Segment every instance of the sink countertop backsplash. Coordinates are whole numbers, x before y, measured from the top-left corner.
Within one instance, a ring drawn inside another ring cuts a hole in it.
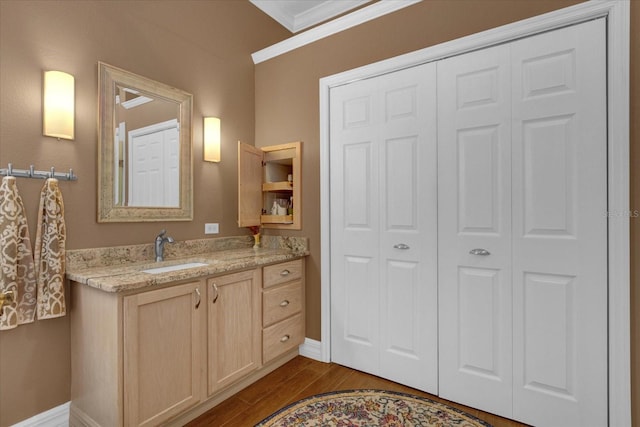
[[[68,279],[109,292],[122,292],[177,281],[249,268],[276,262],[280,262],[308,255],[308,239],[303,237],[263,236],[261,248],[253,249],[254,240],[252,236],[241,236],[181,241],[165,245],[165,260],[156,264],[153,243],[145,244],[73,250],[66,251],[66,275]],[[158,274],[143,273],[143,269],[180,264],[186,262],[200,262],[208,265]]]

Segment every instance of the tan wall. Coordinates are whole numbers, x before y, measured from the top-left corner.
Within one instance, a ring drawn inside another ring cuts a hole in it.
[[[160,228],[166,227],[177,240],[203,238],[203,222],[219,222],[222,236],[245,232],[236,228],[236,162],[235,143],[238,139],[261,146],[296,140],[304,140],[304,206],[303,231],[290,234],[310,236],[312,254],[307,271],[308,337],[320,339],[320,235],[318,78],[573,4],[579,0],[461,0],[455,1],[429,0],[260,64],[254,69],[249,54],[289,36],[287,32],[246,2],[230,0],[203,1],[20,1],[0,0],[0,167],[11,161],[17,169],[33,164],[40,169],[73,167],[80,181],[60,184],[65,198],[69,249],[150,242]],[[96,224],[96,142],[97,68],[98,59],[194,93],[194,125],[193,129],[195,200],[193,223]],[[69,352],[68,317],[36,323],[0,333],[0,427],[9,425],[69,400]],[[59,69],[76,75],[76,141],[70,142],[41,137],[41,72],[45,69]],[[640,50],[638,37],[632,37],[631,119],[632,209],[640,209],[640,174],[634,168],[640,161],[640,68],[637,64]],[[640,291],[635,290],[640,276],[640,227],[637,219],[632,220],[632,366],[640,366],[640,312]],[[202,163],[202,115],[222,117],[223,161],[218,165]],[[28,213],[31,233],[35,237],[35,212],[41,181],[22,179],[18,183]],[[632,2],[632,35],[640,32],[640,4]],[[633,402],[640,396],[640,372],[633,370]],[[633,407],[635,425],[640,425],[640,404]]]
[[[254,143],[254,67],[249,54],[289,36],[287,31],[247,1],[48,1],[22,1],[0,0],[0,166],[12,162],[15,168],[28,168],[29,163],[46,170],[53,165],[60,171],[72,167],[79,177],[77,182],[60,182],[65,204],[69,249],[130,244],[150,243],[161,228],[165,228],[177,240],[204,238],[204,222],[220,222],[221,235],[249,234],[236,226],[236,140]],[[194,179],[194,221],[144,224],[96,224],[97,104],[97,64],[99,60],[187,91],[194,95],[193,125]],[[0,333],[0,426],[6,426],[44,411],[69,400],[70,366],[68,316],[60,319],[42,321]],[[56,69],[72,73],[76,79],[76,141],[61,141],[41,136],[41,72],[46,69]],[[202,116],[217,116],[222,118],[222,163],[216,164],[202,162]],[[36,214],[41,181],[19,178],[18,186],[27,210],[32,242],[35,237]]]
[[[320,246],[319,119],[319,79],[350,69],[512,22],[578,3],[573,0],[510,0],[463,0],[451,1],[429,0],[311,44],[260,64],[256,65],[256,145],[261,146],[292,140],[304,140],[303,171],[303,230],[297,234],[310,237],[311,255],[308,261],[307,288],[307,337],[320,340]],[[640,97],[638,62],[640,55],[637,35],[640,31],[640,2],[632,2],[632,100],[632,184],[633,188],[632,209],[640,209],[640,173],[634,171],[634,165],[640,164],[640,107],[637,102]],[[640,366],[640,314],[640,292],[634,290],[632,308],[634,314],[632,330],[633,338],[633,366]],[[638,248],[640,241],[639,218],[632,220],[632,259],[633,277],[632,288],[636,288],[640,275],[640,259]],[[640,394],[639,374],[635,368],[633,383],[634,401],[638,402]],[[640,406],[636,403],[633,408],[636,425],[640,425]]]

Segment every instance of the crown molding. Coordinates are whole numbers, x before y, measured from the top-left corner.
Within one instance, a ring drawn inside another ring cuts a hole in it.
[[[371,0],[342,0],[340,1],[331,1],[325,2],[299,14],[295,15],[294,19],[292,32],[295,33],[313,26],[318,23],[326,21],[348,11],[361,6],[369,2]]]
[[[268,47],[256,52],[251,55],[255,65],[321,39],[385,15],[415,4],[423,0],[382,0],[372,5],[368,6],[324,24],[318,26]]]

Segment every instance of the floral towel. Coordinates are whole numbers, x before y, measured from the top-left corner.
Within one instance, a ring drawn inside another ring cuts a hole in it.
[[[64,316],[66,311],[64,283],[65,275],[65,252],[66,230],[64,218],[64,208],[62,196],[58,186],[58,180],[54,178],[48,178],[41,192],[35,249],[35,264],[37,283],[37,313],[38,319],[46,319]]]
[[[5,305],[0,320],[0,330],[12,329],[21,324],[34,322],[36,303],[36,278],[33,257],[24,206],[16,185],[16,177],[8,176],[3,178],[0,187],[0,292],[13,292],[15,300],[11,305]]]

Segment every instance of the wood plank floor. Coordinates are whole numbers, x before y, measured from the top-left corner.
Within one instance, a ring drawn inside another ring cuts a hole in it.
[[[302,356],[298,356],[283,366],[220,404],[187,425],[191,427],[213,426],[218,427],[237,427],[252,426],[281,408],[300,399],[316,394],[340,390],[369,388],[403,392],[426,397],[436,401],[443,402],[460,409],[497,427],[508,427],[525,426],[523,424],[474,409],[443,400],[437,397],[375,376],[370,375],[335,364],[319,362]]]

